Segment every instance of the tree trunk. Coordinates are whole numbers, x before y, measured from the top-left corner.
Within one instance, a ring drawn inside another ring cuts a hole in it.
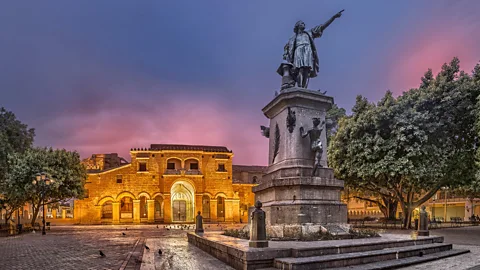
[[[403,228],[406,229],[410,229],[412,228],[411,224],[411,220],[413,211],[413,208],[409,205],[404,208],[404,210],[405,218],[403,224]]]
[[[385,210],[384,214],[386,219],[388,220],[392,220],[395,219],[396,215],[397,206],[398,204],[397,200],[392,199],[387,197],[383,197],[382,195],[382,200],[385,205]]]
[[[41,207],[35,207],[35,204],[32,204],[33,212],[33,214],[31,222],[32,228],[34,225],[39,212],[40,208]]]

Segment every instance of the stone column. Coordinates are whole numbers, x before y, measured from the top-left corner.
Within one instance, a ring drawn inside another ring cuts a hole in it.
[[[140,200],[133,200],[133,222],[136,223],[140,223]]]
[[[232,199],[225,199],[225,218],[225,222],[233,222],[233,203]]]
[[[112,223],[115,224],[119,224],[120,222],[120,202],[113,202],[112,205]]]
[[[53,209],[52,207],[52,215],[53,219],[56,219],[57,217],[57,209]]]
[[[66,209],[62,209],[62,219],[66,219]]]
[[[164,222],[167,223],[171,223],[172,221],[172,209],[171,200],[171,196],[169,193],[164,195],[164,201],[163,199],[164,205]]]
[[[238,199],[233,199],[232,202],[232,208],[231,206],[233,218],[233,222],[240,222],[240,200]]]
[[[262,205],[261,201],[257,201],[255,205],[255,210],[252,214],[249,247],[261,248],[268,247],[268,242],[266,238],[266,225],[265,212],[261,209]]]
[[[216,198],[210,200],[210,219],[212,222],[216,222],[217,220],[217,202]]]
[[[147,209],[148,221],[149,223],[153,223],[154,222],[155,206],[155,200],[147,200]]]

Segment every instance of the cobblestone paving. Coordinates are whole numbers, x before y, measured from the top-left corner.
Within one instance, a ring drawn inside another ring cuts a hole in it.
[[[120,230],[105,230],[78,228],[72,227],[72,229],[58,229],[52,228],[52,231],[47,231],[47,235],[43,235],[39,232],[35,233],[27,233],[13,237],[6,237],[0,238],[0,269],[10,270],[17,269],[43,269],[47,270],[92,269],[119,269],[133,250],[135,244],[140,238],[140,234],[123,236]],[[133,257],[133,260],[125,265],[129,269],[139,268],[140,263],[135,262]],[[102,250],[106,256],[103,259],[98,252]]]
[[[416,270],[432,270],[430,269],[441,270],[445,269],[452,270],[463,270],[472,268],[476,270],[480,270],[480,226],[473,227],[469,227],[457,228],[430,230],[431,235],[435,235],[444,236],[446,243],[452,243],[454,249],[468,249],[472,252],[465,254],[431,262],[403,268],[405,270],[409,269]]]
[[[0,238],[0,270],[15,270],[19,269],[26,270],[79,270],[84,269],[91,270],[95,269],[136,270],[140,269],[141,265],[146,266],[145,259],[142,265],[142,258],[156,254],[160,247],[164,252],[164,256],[157,258],[158,264],[156,269],[231,269],[220,261],[195,247],[189,246],[186,236],[186,230],[176,229],[167,229],[160,225],[142,225],[132,226],[109,225],[105,226],[64,226],[54,227],[43,237],[40,232],[34,233],[26,233],[19,236]],[[102,258],[99,254],[99,250],[103,251],[107,257]],[[149,252],[144,247],[145,243],[151,250]]]

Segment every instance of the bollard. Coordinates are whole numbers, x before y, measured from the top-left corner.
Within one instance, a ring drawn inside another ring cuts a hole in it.
[[[425,209],[426,208],[425,206],[421,206],[420,215],[420,222],[418,231],[418,235],[421,236],[429,236],[428,223],[428,214]]]
[[[203,225],[203,216],[202,218],[201,213],[202,212],[198,211],[198,215],[196,217],[196,224],[195,233],[202,233],[204,232]]]
[[[250,236],[249,247],[260,248],[268,247],[268,242],[266,238],[266,221],[265,212],[261,209],[262,203],[258,200],[255,204],[255,209],[251,215],[251,225]]]

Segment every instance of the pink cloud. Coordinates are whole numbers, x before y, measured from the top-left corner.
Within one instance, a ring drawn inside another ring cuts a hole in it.
[[[57,138],[52,146],[79,151],[83,158],[95,153],[105,153],[116,152],[128,159],[130,148],[147,147],[154,143],[218,145],[226,146],[234,152],[234,163],[263,165],[267,164],[268,148],[268,140],[261,136],[259,132],[259,125],[264,123],[263,118],[257,122],[249,119],[248,112],[229,108],[223,102],[212,99],[202,99],[190,98],[181,94],[171,95],[164,95],[159,91],[152,93],[148,99],[125,95],[114,95],[104,100],[90,101],[97,104],[88,110],[83,110],[86,100],[76,104],[70,111],[53,119],[45,126],[39,129],[37,137],[43,138],[47,136]]]

